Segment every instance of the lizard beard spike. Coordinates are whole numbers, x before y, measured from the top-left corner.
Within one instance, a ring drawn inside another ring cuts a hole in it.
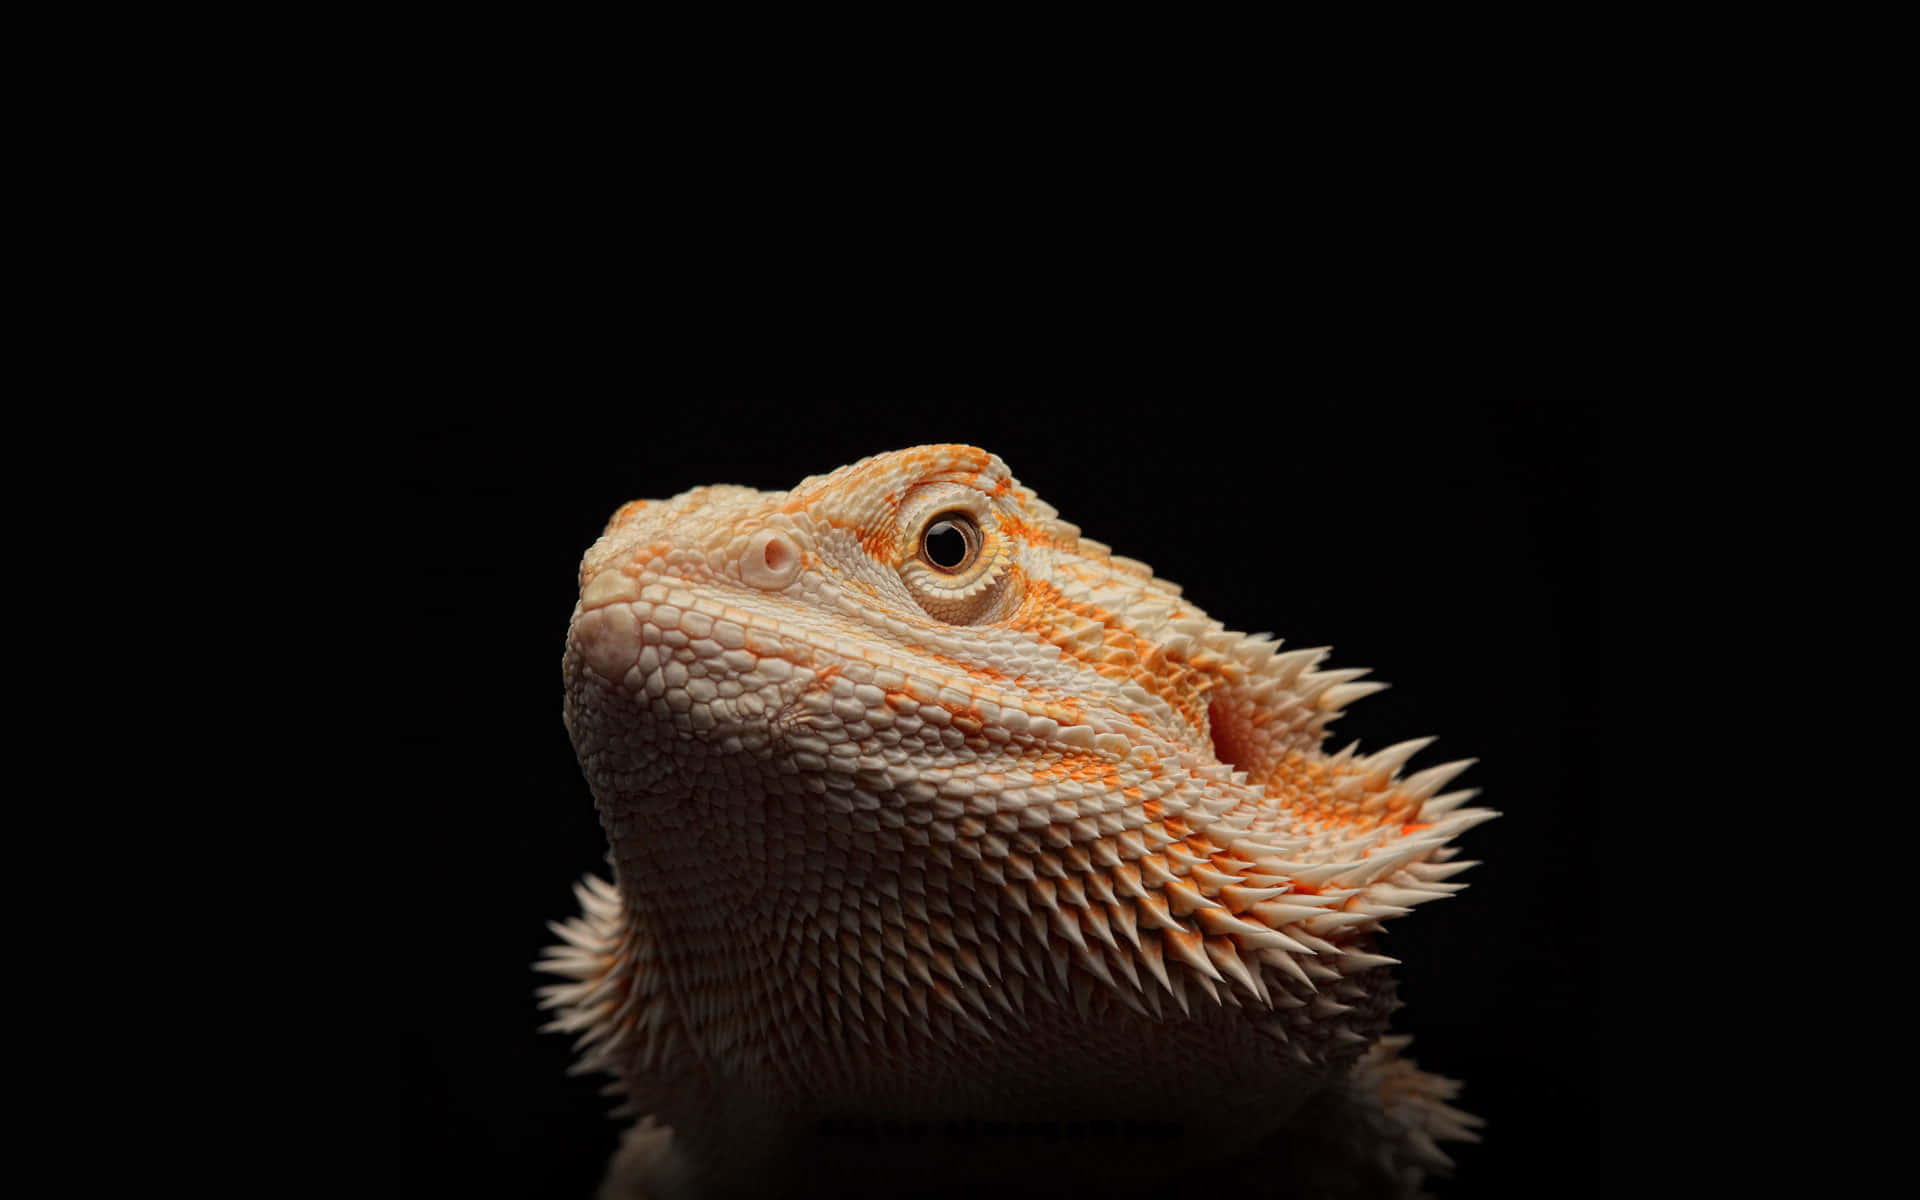
[[[568,981],[542,990],[557,1029],[580,1034],[584,1069],[609,1070],[642,1115],[651,1160],[624,1169],[670,1192],[717,1193],[834,1156],[806,1131],[848,1115],[931,1120],[1192,1113],[1168,1097],[1205,1097],[1206,1122],[1179,1125],[1191,1151],[1244,1153],[1328,1112],[1352,1113],[1312,1144],[1350,1148],[1402,1192],[1441,1161],[1433,1138],[1471,1136],[1472,1119],[1445,1104],[1453,1085],[1417,1071],[1382,1034],[1396,999],[1376,937],[1386,921],[1460,888],[1453,838],[1494,814],[1447,787],[1470,761],[1402,771],[1430,739],[1324,754],[1326,728],[1345,706],[1381,687],[1353,669],[1321,669],[1326,652],[1226,630],[1144,566],[1082,535],[981,449],[931,445],[870,458],[776,494],[723,485],[621,508],[585,557],[563,665],[566,722],[609,838],[615,883],[590,880],[542,968]],[[1153,1164],[1115,1153],[1083,1168],[1144,1182]],[[944,1147],[955,1171],[969,1160],[964,1148]]]

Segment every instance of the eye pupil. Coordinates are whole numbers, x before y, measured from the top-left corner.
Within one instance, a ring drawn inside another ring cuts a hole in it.
[[[967,565],[973,554],[975,542],[970,523],[963,525],[960,518],[944,518],[928,527],[922,539],[921,554],[929,564],[942,571],[956,571]]]

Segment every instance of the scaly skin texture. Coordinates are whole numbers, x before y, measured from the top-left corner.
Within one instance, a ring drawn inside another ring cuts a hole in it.
[[[1226,631],[1147,568],[1081,535],[983,450],[947,444],[878,455],[776,494],[722,485],[622,507],[585,557],[564,659],[565,719],[608,835],[615,882],[589,879],[544,968],[569,980],[542,990],[560,1029],[581,1034],[584,1068],[610,1071],[640,1122],[611,1170],[605,1195],[763,1195],[827,1185],[844,1194],[1135,1194],[1204,1179],[1241,1195],[1410,1196],[1445,1159],[1434,1139],[1469,1138],[1476,1120],[1445,1104],[1457,1088],[1398,1057],[1405,1040],[1383,1036],[1394,992],[1375,938],[1385,920],[1459,887],[1448,839],[1493,814],[1442,790],[1466,762],[1399,775],[1421,740],[1367,755],[1321,752],[1326,727],[1343,706],[1381,685],[1355,682],[1362,670],[1320,670],[1324,649],[1282,651],[1273,639]]]

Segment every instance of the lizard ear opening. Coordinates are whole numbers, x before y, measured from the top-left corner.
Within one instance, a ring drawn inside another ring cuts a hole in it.
[[[1265,766],[1262,744],[1251,722],[1252,710],[1236,704],[1224,688],[1215,692],[1208,704],[1208,734],[1215,757],[1230,767],[1256,775],[1257,769]]]

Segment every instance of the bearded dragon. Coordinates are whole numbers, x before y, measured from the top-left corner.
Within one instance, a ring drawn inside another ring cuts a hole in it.
[[[554,1029],[579,1034],[581,1071],[608,1071],[638,1122],[615,1159],[602,1195],[665,1197],[800,1194],[1153,1195],[1197,1182],[1245,1196],[1412,1197],[1447,1160],[1436,1140],[1473,1139],[1477,1119],[1449,1105],[1459,1085],[1417,1069],[1385,1029],[1395,1001],[1381,923],[1460,888],[1451,838],[1495,814],[1446,787],[1471,760],[1400,774],[1429,738],[1362,753],[1322,751],[1328,725],[1346,705],[1381,687],[1355,669],[1322,669],[1325,651],[1226,630],[1147,567],[1078,532],[982,449],[938,444],[882,454],[773,493],[724,484],[621,507],[583,559],[564,657],[565,720],[609,840],[613,882],[589,876],[541,969],[567,981],[541,989]]]

